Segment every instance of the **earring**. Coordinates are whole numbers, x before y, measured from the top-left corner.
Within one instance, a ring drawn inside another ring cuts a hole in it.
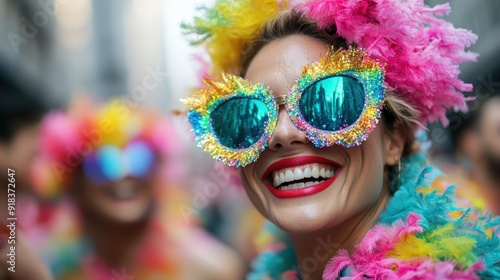
[[[398,190],[401,185],[401,162],[400,158],[396,158],[397,169],[397,173],[398,179],[397,184]]]

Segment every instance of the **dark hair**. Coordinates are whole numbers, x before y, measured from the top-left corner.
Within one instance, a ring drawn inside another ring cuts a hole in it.
[[[0,141],[5,142],[10,142],[18,130],[24,126],[34,124],[41,120],[41,119],[47,110],[45,104],[25,87],[12,76],[1,70],[0,71]]]

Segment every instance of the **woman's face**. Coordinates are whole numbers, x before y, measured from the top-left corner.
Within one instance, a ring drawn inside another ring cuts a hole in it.
[[[259,211],[268,219],[287,232],[306,233],[329,228],[339,224],[356,215],[360,215],[374,207],[383,196],[388,196],[388,189],[383,183],[385,164],[393,165],[400,156],[402,141],[395,143],[390,135],[385,132],[381,121],[367,139],[361,146],[349,148],[337,145],[326,148],[317,148],[305,138],[305,134],[293,125],[284,107],[281,105],[277,126],[266,150],[262,153],[257,161],[244,167],[242,171],[242,176],[247,193]],[[249,66],[245,78],[254,83],[262,83],[269,86],[275,96],[286,95],[300,76],[302,67],[315,62],[327,53],[329,46],[318,40],[307,36],[293,35],[270,42],[259,51]],[[271,191],[279,183],[281,188],[292,180],[299,183],[290,187],[296,190],[281,191],[277,196]],[[300,190],[307,187],[312,191]]]

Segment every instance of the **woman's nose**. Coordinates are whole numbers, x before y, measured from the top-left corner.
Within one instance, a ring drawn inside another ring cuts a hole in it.
[[[310,142],[306,137],[304,133],[294,126],[284,106],[280,106],[279,115],[277,123],[273,134],[269,142],[268,146],[271,150],[276,151],[293,149],[296,145],[301,144],[306,144]]]

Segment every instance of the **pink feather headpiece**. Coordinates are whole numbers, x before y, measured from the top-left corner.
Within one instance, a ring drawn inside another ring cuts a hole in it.
[[[39,155],[36,159],[32,169],[32,179],[35,190],[41,195],[49,197],[55,196],[65,188],[71,181],[76,168],[80,165],[82,158],[104,145],[112,145],[122,148],[132,141],[139,140],[146,143],[159,155],[163,157],[174,153],[180,147],[173,136],[173,125],[168,119],[162,118],[152,112],[141,109],[119,100],[113,100],[106,106],[102,107],[92,103],[87,99],[78,99],[65,111],[51,112],[44,118],[41,124],[39,143]]]
[[[465,99],[462,92],[472,91],[472,86],[459,79],[459,63],[476,60],[477,54],[464,50],[477,41],[477,36],[468,30],[456,28],[450,23],[438,17],[449,14],[451,9],[449,4],[438,5],[433,8],[427,7],[422,0],[290,0],[290,2],[278,0],[217,0],[213,7],[203,7],[204,16],[196,17],[192,24],[182,24],[187,31],[202,36],[200,40],[194,41],[193,44],[205,43],[212,60],[215,74],[220,71],[233,71],[238,68],[243,47],[258,37],[264,24],[273,18],[281,11],[294,10],[315,21],[319,27],[325,29],[336,26],[337,34],[349,43],[365,49],[371,58],[385,64],[385,82],[388,87],[394,89],[401,98],[411,104],[419,113],[419,119],[422,123],[440,120],[445,126],[449,123],[445,114],[447,109],[466,110]]]

